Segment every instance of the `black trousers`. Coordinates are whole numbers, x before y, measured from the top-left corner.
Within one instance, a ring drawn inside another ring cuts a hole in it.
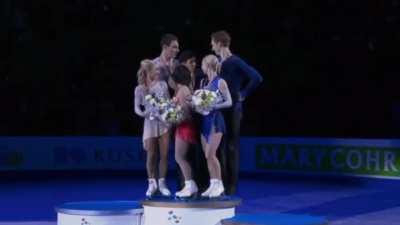
[[[224,118],[226,126],[226,133],[223,138],[223,140],[218,151],[218,157],[220,161],[221,165],[221,169],[223,181],[225,188],[225,194],[231,195],[236,193],[239,174],[239,163],[240,129],[241,122],[242,116],[242,102],[236,102],[229,108],[222,111]]]

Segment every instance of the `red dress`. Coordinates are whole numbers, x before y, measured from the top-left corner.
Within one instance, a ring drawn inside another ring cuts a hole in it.
[[[190,120],[186,120],[181,123],[176,127],[176,131],[175,136],[178,137],[186,142],[190,143],[191,144],[196,144],[197,142],[197,137],[198,135],[197,130],[192,120],[188,119]]]
[[[197,142],[198,133],[194,122],[191,117],[190,115],[186,120],[177,125],[175,133],[175,137],[178,137],[188,143],[192,144],[196,144]],[[177,101],[181,103],[181,105],[185,110],[185,114],[190,114],[191,112],[190,108],[186,105],[185,100],[182,96],[176,96]]]

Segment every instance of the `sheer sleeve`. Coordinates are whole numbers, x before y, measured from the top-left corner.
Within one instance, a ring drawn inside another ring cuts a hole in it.
[[[226,82],[222,79],[220,79],[218,83],[218,88],[221,93],[223,97],[223,102],[219,103],[214,106],[215,109],[228,108],[232,106],[232,100],[230,92]]]
[[[141,109],[141,105],[144,105],[144,91],[142,87],[141,86],[137,86],[135,89],[134,98],[134,109],[136,114],[142,117],[145,117],[145,112]]]

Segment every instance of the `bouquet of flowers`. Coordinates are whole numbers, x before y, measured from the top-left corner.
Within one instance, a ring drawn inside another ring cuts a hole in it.
[[[149,117],[150,120],[153,120],[160,117],[161,113],[165,110],[168,105],[169,100],[165,98],[156,96],[155,94],[149,94],[145,96],[145,100],[148,104],[149,107],[148,108],[150,114]]]
[[[175,103],[171,101],[169,101],[166,108],[163,111],[161,115],[161,121],[168,124],[177,124],[184,120],[184,113],[181,107]]]
[[[184,118],[184,114],[182,108],[177,104],[169,99],[164,98],[162,97],[158,97],[153,94],[145,95],[145,99],[149,106],[150,114],[149,119],[152,120],[156,119],[156,118],[163,122],[167,124],[175,124],[181,122]]]
[[[222,100],[221,94],[217,91],[212,91],[204,89],[200,89],[195,91],[192,97],[191,101],[193,106],[194,106],[195,110],[205,115],[209,114],[213,107]]]

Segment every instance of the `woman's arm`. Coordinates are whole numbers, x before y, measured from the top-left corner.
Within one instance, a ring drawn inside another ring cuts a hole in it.
[[[227,84],[225,80],[221,79],[218,83],[218,88],[222,95],[224,101],[215,105],[214,108],[215,109],[227,108],[232,106],[232,100],[230,92]]]
[[[184,106],[188,105],[187,99],[191,96],[191,92],[189,88],[186,86],[182,86],[184,87],[181,87],[177,93],[177,97],[179,100],[179,105]]]
[[[146,114],[145,111],[142,110],[140,106],[143,105],[143,100],[144,94],[142,89],[138,86],[135,88],[134,99],[134,109],[136,114],[142,117],[145,117]]]
[[[191,98],[191,93],[190,89],[186,86],[184,86],[180,88],[177,94],[178,104],[182,107],[183,111],[184,109],[185,117],[189,115],[190,114],[191,106],[190,102],[187,101]]]

